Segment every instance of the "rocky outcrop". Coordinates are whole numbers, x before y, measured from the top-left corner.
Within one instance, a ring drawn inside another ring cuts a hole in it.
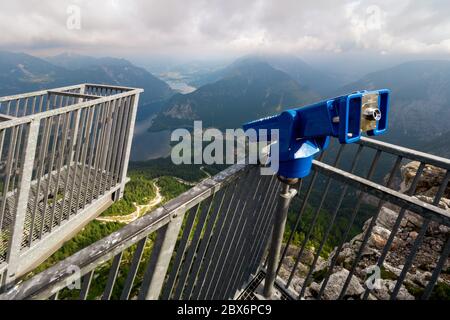
[[[322,299],[329,300],[334,300],[338,299],[343,287],[346,280],[349,275],[349,271],[346,269],[341,269],[341,270],[330,275],[328,282],[323,292]],[[345,294],[345,298],[359,298],[364,291],[364,287],[361,285],[360,281],[356,276],[352,276]],[[322,286],[324,280],[319,284],[313,283],[310,288],[312,296],[318,295],[319,291]]]
[[[446,174],[446,170],[429,165],[425,165],[423,172],[417,186],[416,193],[421,196],[425,196],[431,198],[436,194],[438,189]],[[415,161],[407,164],[401,168],[402,178],[403,176],[403,182],[401,185],[401,190],[408,190],[413,180],[420,165],[420,163]],[[450,183],[447,187],[443,197],[448,201],[450,198]]]
[[[291,286],[295,292],[300,292],[304,282],[309,270],[309,266],[312,264],[314,257],[312,247],[304,250],[291,281]],[[283,281],[287,282],[289,278],[291,271],[294,267],[296,258],[300,248],[291,244],[286,252],[286,256],[283,261],[282,265],[279,272],[279,276]],[[317,265],[322,265],[325,261],[322,257],[318,257]],[[307,294],[308,298],[310,294],[308,289]]]
[[[171,108],[163,113],[165,114],[163,115],[169,116],[175,119],[183,119],[194,120],[196,116],[192,108],[192,106],[189,102],[186,104],[176,104]]]
[[[386,257],[382,268],[378,269],[380,275],[370,291],[369,299],[388,300],[395,287],[398,278],[401,273],[415,241],[419,235],[424,219],[413,212],[406,211]],[[428,227],[422,243],[398,293],[397,300],[408,300],[420,298],[430,279],[440,257],[443,248],[450,235],[450,228],[431,221]],[[371,275],[391,235],[393,229],[399,217],[401,209],[392,205],[387,205],[382,207],[372,229],[366,245],[344,297],[346,299],[360,299],[366,289],[365,279]],[[357,235],[347,243],[345,243],[336,260],[336,264],[321,298],[333,300],[337,298],[353,264],[362,242],[373,219],[369,219],[364,225],[361,233]],[[419,182],[415,197],[425,202],[432,203],[445,174],[445,170],[427,165]],[[450,258],[447,257],[443,270],[438,280],[436,293],[432,297],[440,299],[450,299]],[[401,168],[402,178],[401,191],[408,190],[420,164],[412,161]],[[308,285],[306,299],[312,299],[319,294],[323,279],[314,276]],[[304,262],[294,278],[294,289],[298,292],[303,284],[305,275],[308,271],[308,260]],[[336,255],[336,247],[327,260],[320,261],[315,269],[315,274],[326,274],[329,270],[332,258]],[[450,211],[450,187],[447,187],[439,204],[442,209]],[[283,266],[288,270],[292,270],[292,265],[287,264]]]

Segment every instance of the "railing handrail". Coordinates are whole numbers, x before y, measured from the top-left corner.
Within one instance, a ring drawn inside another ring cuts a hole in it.
[[[407,148],[392,144],[370,138],[362,137],[358,143],[364,146],[392,154],[403,157],[403,158],[417,161],[436,166],[450,171],[450,159],[445,158],[412,149]]]
[[[103,84],[87,83],[82,84],[87,87],[94,87],[107,89],[118,90],[130,91],[136,89],[133,87],[123,86],[111,85]]]
[[[99,99],[82,102],[64,107],[41,112],[17,118],[0,123],[0,130],[6,129],[12,127],[23,124],[61,114],[80,109],[82,109],[114,100],[142,93],[145,90],[141,89],[133,89],[133,90],[115,94],[108,96],[99,96]],[[60,90],[58,89],[51,89],[54,90]],[[48,92],[49,90],[44,91]]]
[[[426,218],[432,218],[433,220],[444,224],[450,227],[450,214],[449,212],[431,204],[422,201],[416,198],[394,190],[348,172],[334,167],[319,161],[313,160],[313,169],[337,181],[343,182],[347,185],[352,186],[367,193],[377,197],[377,198],[387,200],[392,203],[408,210],[410,210]]]
[[[41,90],[30,92],[0,97],[0,103],[5,102],[10,100],[14,100],[22,98],[28,98],[41,95],[47,94],[49,90],[60,91],[65,91],[70,90],[79,89],[83,87],[93,87],[109,89],[116,90],[131,91],[136,89],[132,87],[122,86],[114,86],[102,84],[86,83],[81,84],[73,85],[69,86],[57,87],[59,88]]]
[[[167,224],[176,217],[192,208],[244,173],[251,166],[241,165],[235,165],[214,176],[206,179],[181,195],[108,236],[81,250],[66,259],[1,295],[0,299],[6,299],[47,298],[62,289],[73,281],[74,277],[86,274],[124,250]],[[313,164],[315,170],[331,178],[357,188],[368,194],[370,194],[412,211],[426,218],[431,218],[435,221],[450,225],[450,214],[445,210],[360,177],[315,160]],[[79,267],[81,274],[73,275],[73,266]]]
[[[100,265],[116,257],[133,244],[140,243],[153,233],[181,218],[191,209],[199,205],[204,201],[251,169],[256,167],[241,164],[233,166],[212,177],[206,179],[176,198],[168,202],[159,208],[145,215],[108,236],[81,250],[28,280],[17,285],[1,295],[0,299],[23,299],[34,298],[38,299],[47,298],[58,292],[72,282],[86,275],[92,276],[95,269]],[[319,161],[314,161],[313,165],[316,172],[325,176],[332,180],[345,184],[344,195],[348,187],[353,187],[359,190],[364,194],[372,195],[379,199],[380,203],[387,202],[400,207],[404,210],[409,210],[429,220],[450,226],[450,213],[437,206],[439,199],[433,204],[426,203],[416,198],[411,193],[403,194],[387,186],[382,185]],[[397,156],[397,161],[392,172],[396,172],[403,158],[420,161],[421,166],[417,174],[419,178],[425,163],[439,166],[445,169],[450,160],[366,138],[363,138],[360,143],[359,155],[363,145],[377,150],[376,160],[383,151]],[[66,107],[65,113],[68,109],[92,105],[92,101]],[[440,191],[446,188],[450,175],[448,170]],[[131,91],[109,96],[116,99],[122,95],[126,96],[135,91]],[[74,267],[78,267],[80,272],[74,273]],[[103,97],[95,101],[97,105],[99,100],[110,98]],[[45,112],[56,112],[62,109],[56,109]]]
[[[0,98],[6,108],[6,113],[11,113],[17,116],[0,123],[1,147],[2,157],[6,160],[4,177],[5,189],[1,200],[0,227],[2,234],[0,245],[0,268],[1,286],[10,286],[15,279],[34,267],[61,246],[67,235],[77,231],[84,225],[101,213],[105,208],[122,197],[126,181],[126,175],[137,108],[141,89],[89,84],[80,84],[72,86],[44,90],[31,93]],[[55,201],[48,201],[59,194],[59,190],[64,190],[63,198]],[[65,95],[71,98],[59,98]],[[93,152],[98,149],[98,155]]]
[[[172,219],[185,212],[240,176],[251,167],[250,166],[240,165],[235,165],[214,176],[206,179],[176,198],[168,202],[161,207],[128,224],[110,235],[79,251],[73,255],[26,281],[17,285],[5,293],[0,295],[0,300],[37,298],[47,298],[72,282],[73,275],[73,266],[79,267],[82,276],[113,257],[118,253],[169,223]]]
[[[46,90],[41,90],[30,92],[0,97],[0,103],[23,98],[28,98],[36,96],[45,95],[50,90],[48,89],[44,89]],[[78,84],[76,85],[68,86],[56,88],[51,90],[72,90],[81,88],[84,84]]]

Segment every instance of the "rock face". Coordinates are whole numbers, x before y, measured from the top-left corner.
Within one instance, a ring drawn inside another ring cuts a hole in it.
[[[312,264],[314,257],[312,250],[305,248],[304,252],[300,258],[295,272],[292,278],[290,286],[298,293],[300,292],[304,282],[309,270],[309,266]],[[291,244],[286,252],[286,256],[284,259],[278,275],[284,282],[288,281],[291,271],[294,267],[297,256],[300,248]],[[317,265],[322,265],[326,262],[322,257],[318,257]],[[310,298],[311,296],[309,288],[306,293],[306,298]]]
[[[347,269],[343,269],[337,272],[330,275],[328,282],[323,292],[322,299],[329,300],[336,300],[339,296],[346,280],[349,275],[349,271]],[[364,291],[364,289],[357,277],[353,276],[351,279],[345,294],[344,298],[358,298]],[[311,288],[313,294],[317,295],[319,291],[318,290],[322,285],[324,280],[323,279],[319,286]]]
[[[368,298],[384,300],[389,299],[415,242],[419,235],[424,219],[413,212],[405,211],[402,221],[398,221],[401,209],[390,204],[386,204],[381,209],[371,231],[367,244],[356,267],[354,275],[349,283],[344,299],[357,299],[362,298],[368,284],[370,288]],[[428,227],[417,253],[402,285],[398,290],[397,299],[402,300],[409,300],[420,298],[429,282],[445,244],[450,236],[450,228],[432,221]],[[364,225],[361,233],[357,235],[342,247],[336,259],[336,263],[321,298],[329,300],[333,300],[338,298],[364,238],[373,220],[369,219]],[[415,198],[428,203],[432,203],[446,172],[441,169],[426,164],[415,194]],[[450,260],[448,256],[436,285],[439,289],[439,295],[431,297],[439,299],[450,299]],[[402,177],[401,192],[407,191],[410,186],[419,166],[418,162],[411,162],[401,168]],[[292,282],[294,290],[300,292],[305,276],[309,270],[310,259],[305,258],[300,265]],[[376,264],[391,236],[391,232],[397,223],[399,226],[383,264],[382,268],[376,270],[378,274],[373,283],[366,279],[371,279]],[[312,299],[317,296],[324,281],[323,278],[309,280],[305,298]],[[316,265],[315,272],[325,274],[329,271],[332,259],[336,254],[336,247],[327,260],[323,260]],[[447,187],[439,204],[442,209],[450,211],[450,187]],[[284,278],[289,276],[288,270],[292,270],[293,263],[284,263]]]
[[[425,196],[431,198],[436,194],[438,189],[446,174],[446,170],[429,165],[425,165],[423,172],[417,186],[416,193],[421,196]],[[413,180],[420,165],[420,163],[415,161],[407,164],[401,168],[402,178],[403,176],[403,182],[401,186],[402,190],[408,190]],[[443,197],[447,200],[447,204],[450,197],[450,183],[446,189]]]
[[[396,281],[390,280],[381,279],[379,285],[374,288],[372,294],[375,298],[382,300],[389,300],[392,293],[395,287]],[[410,294],[408,290],[402,285],[397,295],[397,299],[400,300],[413,300],[416,298],[411,294]]]

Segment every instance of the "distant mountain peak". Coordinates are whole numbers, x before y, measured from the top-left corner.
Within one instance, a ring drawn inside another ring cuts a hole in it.
[[[330,92],[340,87],[345,84],[343,80],[334,75],[323,72],[314,68],[297,56],[288,54],[264,54],[259,53],[255,54],[250,54],[239,58],[229,65],[221,70],[216,71],[192,83],[196,87],[219,80],[233,71],[257,65],[266,64],[275,69],[289,75],[294,80],[304,87],[308,87],[313,91],[318,93],[322,96],[326,96]]]

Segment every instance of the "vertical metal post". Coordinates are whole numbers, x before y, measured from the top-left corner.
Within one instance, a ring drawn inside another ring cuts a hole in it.
[[[298,179],[285,179],[282,177],[278,177],[282,184],[282,189],[279,195],[279,198],[275,215],[271,241],[268,254],[268,264],[263,293],[264,297],[269,299],[272,297],[274,285],[277,275],[277,267],[279,262],[282,243],[289,207],[292,199],[297,194],[297,190],[290,187],[298,182]]]
[[[40,120],[32,120],[29,126],[28,135],[25,142],[24,149],[20,180],[17,197],[17,205],[15,214],[12,217],[12,223],[11,238],[7,256],[7,261],[8,265],[5,282],[7,286],[8,286],[14,282],[16,271],[20,263],[20,253],[23,236],[24,224],[26,215],[32,175],[38,137]]]
[[[147,268],[140,290],[139,299],[152,300],[157,300],[159,297],[171,259],[182,224],[184,215],[180,215],[175,218],[167,225],[162,228],[158,233]]]
[[[83,109],[79,108],[76,113],[75,123],[74,130],[75,134],[73,138],[73,145],[74,147],[77,143],[77,135],[76,133],[78,132],[80,116]],[[84,94],[86,90],[86,85],[81,85],[80,88],[80,94]],[[79,98],[75,100],[78,101],[74,104],[82,103],[83,102],[83,98]],[[68,167],[69,170],[69,166],[72,164],[72,160],[73,154],[69,160]]]
[[[124,190],[126,181],[126,177],[128,168],[128,164],[130,156],[132,140],[134,131],[135,121],[139,100],[139,95],[135,94],[132,99],[132,105],[131,116],[128,120],[128,126],[126,130],[126,136],[125,134],[126,143],[124,153],[122,160],[122,170],[120,180],[121,186],[118,193],[118,197],[113,200],[117,200],[123,197]]]

